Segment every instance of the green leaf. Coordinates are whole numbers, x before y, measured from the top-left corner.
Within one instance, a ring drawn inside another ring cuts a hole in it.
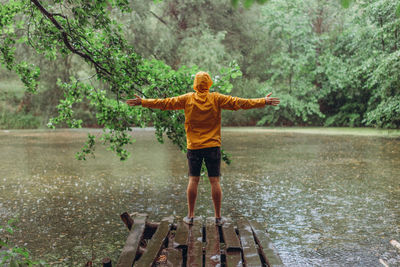
[[[400,4],[398,4],[396,10],[396,16],[399,17],[400,17]]]
[[[352,0],[341,0],[341,3],[342,7],[347,8],[349,7]]]
[[[244,3],[244,7],[246,8],[250,8],[254,1],[255,0],[245,0]]]

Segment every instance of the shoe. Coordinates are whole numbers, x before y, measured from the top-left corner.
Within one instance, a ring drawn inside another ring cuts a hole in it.
[[[226,222],[226,218],[222,217],[218,218],[215,218],[215,223],[217,226],[221,226]]]
[[[183,218],[183,222],[189,225],[193,225],[194,218],[192,218],[194,217],[190,218],[186,216],[186,217]]]

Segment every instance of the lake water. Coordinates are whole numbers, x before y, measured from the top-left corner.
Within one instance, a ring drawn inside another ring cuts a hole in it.
[[[370,136],[331,135],[239,129],[223,130],[223,148],[232,155],[232,166],[222,165],[223,215],[232,217],[245,216],[265,224],[284,263],[288,266],[380,266],[379,259],[383,259],[393,266],[400,266],[400,254],[388,243],[392,239],[400,240],[400,139]],[[18,217],[17,230],[10,240],[16,244],[27,247],[36,259],[43,259],[55,266],[80,266],[92,258],[97,265],[103,257],[111,257],[115,263],[128,233],[119,217],[122,212],[146,212],[153,222],[172,214],[179,218],[186,215],[186,200],[187,168],[186,155],[168,142],[163,145],[157,143],[152,129],[134,130],[135,143],[130,147],[131,159],[121,163],[116,156],[99,145],[96,151],[96,158],[83,162],[75,160],[74,155],[85,141],[88,130],[26,131],[0,131],[0,224],[4,225],[8,219]],[[213,216],[210,188],[207,179],[201,179],[195,213],[204,217]]]

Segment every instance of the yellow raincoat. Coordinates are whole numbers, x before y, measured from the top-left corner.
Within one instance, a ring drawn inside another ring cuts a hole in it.
[[[187,149],[200,149],[210,147],[221,147],[221,110],[226,109],[233,110],[258,108],[266,106],[266,98],[246,99],[221,94],[216,92],[210,93],[209,89],[213,83],[208,73],[204,72],[200,72],[196,74],[193,87],[196,92],[189,93],[175,97],[163,99],[142,99],[142,107],[155,108],[166,110],[175,110],[184,109],[185,115],[185,127],[187,139]]]

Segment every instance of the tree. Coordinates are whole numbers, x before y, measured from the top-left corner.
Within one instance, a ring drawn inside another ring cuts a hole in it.
[[[326,39],[334,12],[339,6],[315,0],[307,1],[269,1],[263,9],[264,18],[263,22],[267,30],[268,39],[272,40],[269,53],[265,59],[269,63],[269,67],[264,70],[267,86],[275,89],[283,101],[273,114],[265,113],[258,124],[263,125],[267,122],[282,125],[320,124],[324,117],[320,110],[319,100],[321,93],[321,85],[319,79],[320,57],[323,52],[323,46]]]
[[[332,39],[331,43],[335,44],[323,54],[323,74],[322,80],[324,92],[323,100],[327,116],[326,125],[373,126],[388,128],[398,128],[400,124],[399,74],[399,53],[398,46],[399,42],[398,29],[400,25],[400,20],[396,13],[396,9],[400,1],[378,0],[380,1],[369,1],[354,5],[348,11],[348,20],[344,23],[343,31]]]
[[[64,1],[58,0],[46,3],[36,0],[15,1],[11,0],[0,6],[0,42],[1,62],[7,69],[16,71],[29,92],[33,93],[37,92],[40,70],[35,64],[16,60],[15,55],[16,43],[25,43],[47,60],[54,60],[60,57],[64,58],[72,54],[79,57],[90,66],[94,74],[84,79],[71,76],[68,81],[59,80],[58,85],[62,88],[64,96],[57,107],[59,115],[51,119],[48,125],[53,128],[58,124],[63,123],[72,128],[81,127],[83,121],[75,112],[75,107],[86,100],[95,111],[98,124],[103,127],[103,133],[100,139],[123,160],[129,156],[124,146],[133,142],[130,133],[132,125],[144,126],[151,123],[155,126],[157,139],[162,142],[164,133],[182,150],[187,147],[183,125],[184,117],[182,112],[135,109],[130,108],[124,103],[124,99],[132,97],[135,92],[149,98],[175,96],[186,92],[192,85],[192,75],[199,69],[195,66],[190,68],[183,66],[176,70],[159,60],[148,60],[136,53],[133,45],[129,44],[122,30],[122,25],[114,18],[131,12],[132,8],[127,0],[93,1],[86,0],[72,1]],[[223,72],[213,88],[224,92],[230,88],[230,79],[241,72],[234,64],[231,69]],[[92,154],[95,148],[96,136],[89,134],[88,139],[81,152],[76,155],[80,159],[85,159],[88,154]],[[91,82],[96,79],[98,87]]]

